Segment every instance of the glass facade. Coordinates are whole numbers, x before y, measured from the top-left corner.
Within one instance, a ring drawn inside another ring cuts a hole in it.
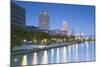
[[[24,25],[25,25],[25,9],[19,6],[12,2],[11,3],[11,24]]]

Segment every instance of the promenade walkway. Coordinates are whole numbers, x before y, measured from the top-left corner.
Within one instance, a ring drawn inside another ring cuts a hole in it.
[[[62,44],[57,44],[45,45],[36,45],[32,44],[28,45],[22,44],[24,45],[14,47],[12,50],[12,55],[17,54],[25,53],[37,51],[42,50],[47,50],[48,49],[61,47],[71,45],[77,44],[75,43],[60,43]]]

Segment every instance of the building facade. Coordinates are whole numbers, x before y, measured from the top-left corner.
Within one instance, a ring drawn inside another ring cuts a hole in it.
[[[67,23],[64,19],[62,25],[62,30],[67,31],[68,29],[67,30],[68,26]]]
[[[25,24],[25,9],[18,5],[13,2],[11,2],[11,24],[22,25],[24,26]]]
[[[67,31],[56,29],[55,30],[51,30],[49,33],[52,35],[67,35]]]
[[[68,33],[68,28],[67,21],[65,20],[63,20],[62,27],[60,30],[61,34],[63,35],[67,35]]]
[[[39,25],[40,29],[45,30],[49,30],[49,17],[48,12],[44,11],[41,11],[39,15]]]

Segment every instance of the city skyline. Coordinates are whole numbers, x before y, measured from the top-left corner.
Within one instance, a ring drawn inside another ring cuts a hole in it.
[[[26,25],[35,26],[37,26],[38,28],[39,23],[38,25],[39,21],[38,18],[40,11],[47,11],[49,13],[50,19],[50,28],[51,30],[56,29],[61,29],[62,21],[65,20],[67,21],[68,25],[68,32],[71,32],[72,29],[76,30],[75,31],[75,33],[85,33],[87,35],[95,35],[95,10],[94,6],[89,6],[75,5],[55,4],[46,3],[30,2],[20,2],[16,1],[15,3],[25,8],[26,10]]]
[[[11,67],[20,66],[30,66],[37,65],[50,64],[69,63],[88,62],[95,61],[95,44],[96,46],[95,39],[95,6],[89,6],[66,4],[49,3],[35,2],[16,1],[12,2],[12,0],[10,4],[11,12],[10,10],[11,16],[11,33],[10,31],[11,44],[10,48],[11,56],[10,63],[11,61]]]

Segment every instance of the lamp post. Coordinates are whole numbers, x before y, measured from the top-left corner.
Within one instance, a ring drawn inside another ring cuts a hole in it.
[[[26,44],[27,40],[25,38],[23,41],[25,45],[26,46]],[[25,50],[26,48],[25,46]]]

